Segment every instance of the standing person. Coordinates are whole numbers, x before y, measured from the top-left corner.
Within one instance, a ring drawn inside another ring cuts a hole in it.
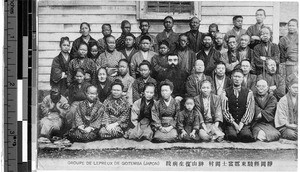
[[[227,42],[228,36],[232,35],[235,36],[238,46],[240,43],[240,39],[242,35],[246,33],[246,30],[242,28],[243,22],[243,16],[239,15],[233,17],[233,23],[234,27],[226,33],[225,38],[224,38]]]
[[[257,77],[258,76],[250,73],[251,67],[251,65],[249,61],[245,59],[243,60],[242,60],[240,64],[241,64],[241,70],[242,70],[244,75],[244,79],[242,83],[242,86],[247,88],[253,91],[254,92],[255,92],[255,88]]]
[[[228,50],[228,49],[224,47],[227,47],[226,42],[227,40],[224,41],[223,34],[221,32],[217,32],[215,38],[215,49],[221,53],[222,54],[227,52]]]
[[[125,49],[125,40],[126,34],[130,33],[131,29],[131,25],[129,21],[127,20],[123,20],[121,23],[121,27],[122,31],[121,35],[118,39],[117,37],[116,44],[116,49],[117,51],[121,51],[121,50]],[[135,37],[134,38],[135,40]]]
[[[294,19],[291,19],[288,23],[288,34],[280,39],[279,45],[280,53],[280,63],[284,63],[285,61],[286,71],[286,78],[294,72],[298,70],[298,20]]]
[[[137,46],[138,45],[140,45],[141,38],[145,35],[149,36],[151,38],[151,42],[150,49],[151,51],[158,52],[158,44],[155,36],[150,34],[149,32],[150,26],[150,22],[145,20],[141,20],[140,22],[140,26],[139,27],[141,31],[141,35],[139,35],[136,39]],[[140,49],[140,47],[137,48]]]
[[[169,43],[165,40],[163,40],[163,41],[159,43],[159,54],[152,57],[151,64],[153,69],[152,74],[153,78],[157,80],[158,74],[164,71],[168,68],[168,55],[170,50],[169,47]]]
[[[164,40],[168,41],[170,49],[170,53],[174,53],[174,51],[176,48],[176,43],[178,40],[178,38],[179,34],[174,32],[172,28],[173,28],[174,24],[174,20],[173,17],[169,16],[168,16],[164,18],[164,28],[165,28],[163,32],[157,34],[156,38],[158,42],[159,43]]]
[[[277,101],[275,97],[271,94],[268,93],[268,85],[266,81],[264,80],[259,80],[256,85],[257,91],[258,92],[254,95],[255,103],[255,113],[253,122],[252,126],[252,130],[254,139],[262,141],[267,141],[267,142],[279,140],[280,136],[280,135],[279,131],[274,128],[274,119]]]
[[[125,59],[124,55],[118,51],[116,49],[116,44],[115,37],[111,35],[111,36],[106,37],[106,39],[107,49],[102,53],[97,61],[98,66],[106,68],[110,77],[115,77],[117,74],[118,69],[117,67],[118,63],[121,59]]]
[[[214,47],[216,44],[216,33],[219,32],[218,25],[215,23],[213,23],[209,25],[209,27],[208,32],[212,39]]]
[[[190,44],[188,46],[196,53],[197,53],[201,50],[203,45],[202,44],[202,32],[199,32],[200,24],[200,19],[196,17],[192,17],[190,20],[189,24],[190,28],[190,31],[186,32],[186,36],[187,34],[189,41],[190,39]]]
[[[223,117],[225,118],[224,125],[225,138],[230,141],[239,142],[253,142],[255,141],[252,134],[251,129],[251,123],[253,119],[254,115],[255,102],[252,91],[246,88],[241,86],[244,77],[243,72],[239,69],[237,69],[232,72],[233,85],[225,90],[225,92],[222,96],[222,109]]]
[[[50,82],[50,86],[53,87],[58,87],[62,96],[63,94],[64,96],[68,86],[67,83],[68,71],[68,67],[70,60],[69,49],[70,51],[70,42],[68,37],[62,37],[60,41],[60,46],[61,50],[60,54],[53,59],[51,67]]]
[[[226,65],[223,61],[219,61],[221,62],[216,63],[216,67],[214,71],[213,78],[212,76],[213,84],[213,88],[215,88],[214,94],[215,93],[217,95],[221,95],[224,91],[226,89],[231,86],[232,86],[232,81],[229,77],[225,75],[226,69]]]
[[[79,31],[82,35],[73,42],[72,47],[70,54],[70,60],[74,59],[79,54],[77,54],[79,47],[82,43],[86,43],[88,46],[88,48],[91,42],[96,42],[96,40],[91,37],[90,34],[91,31],[90,24],[86,22],[84,22],[80,24],[80,31]]]
[[[180,111],[180,105],[171,95],[174,87],[172,82],[168,80],[166,80],[161,82],[159,88],[160,88],[161,98],[156,102],[155,102],[153,107],[152,108],[152,115],[154,131],[153,142],[172,142],[176,141],[177,137],[177,130],[176,126],[177,122],[178,114]]]
[[[110,95],[111,91],[112,80],[108,77],[108,74],[106,69],[101,67],[100,69],[99,67],[97,74],[98,72],[98,79],[96,83],[97,88],[98,92],[98,97],[100,102],[103,103],[106,98]]]
[[[255,14],[256,18],[256,24],[252,25],[247,29],[246,34],[250,36],[250,38],[251,38],[249,47],[252,49],[254,49],[255,46],[259,44],[261,40],[260,36],[260,32],[262,28],[268,28],[271,33],[271,28],[269,28],[270,27],[264,25],[264,23],[263,23],[266,17],[266,13],[264,9],[258,9]]]
[[[120,51],[125,57],[130,64],[132,58],[134,54],[138,52],[139,51],[135,48],[134,44],[135,46],[135,41],[134,37],[135,38],[133,34],[132,33],[128,33],[127,35],[126,33],[125,40],[125,47],[124,49]]]
[[[106,41],[106,37],[110,36],[112,32],[111,25],[107,23],[106,23],[104,24],[103,24],[101,28],[102,28],[102,32],[103,38],[98,39],[97,44],[98,42],[99,52],[100,54],[104,52],[107,48],[107,47],[105,39]]]

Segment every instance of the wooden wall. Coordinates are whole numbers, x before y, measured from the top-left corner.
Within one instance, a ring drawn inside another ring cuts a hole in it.
[[[46,90],[50,89],[49,79],[52,60],[60,52],[59,43],[60,38],[67,35],[72,41],[79,37],[79,26],[81,22],[87,22],[91,24],[91,36],[96,39],[102,38],[101,29],[101,25],[104,23],[109,23],[112,25],[113,35],[119,37],[121,33],[120,25],[121,21],[126,19],[132,23],[132,32],[137,36],[140,31],[138,27],[137,12],[138,1],[112,0],[63,0],[59,1],[55,0],[40,0],[38,3],[38,7],[37,11],[38,15],[38,63],[39,67],[38,72],[38,90]],[[265,23],[274,29],[274,37],[278,36],[279,26],[279,3],[271,2],[223,1],[204,1],[199,3],[200,5],[199,12],[201,20],[200,32],[207,32],[209,24],[213,23],[217,23],[221,32],[225,33],[232,28],[232,17],[235,15],[243,15],[244,19],[244,24],[243,28],[247,29],[252,24],[256,22],[254,15],[257,9],[262,8],[266,10],[267,16]],[[188,19],[185,21],[175,21],[174,30],[179,33],[189,31]],[[156,34],[163,30],[162,20],[157,21],[151,21],[150,33]]]

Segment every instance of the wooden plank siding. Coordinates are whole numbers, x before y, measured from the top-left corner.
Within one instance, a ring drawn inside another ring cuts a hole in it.
[[[132,23],[132,33],[137,36],[140,34],[139,25],[139,21],[137,17],[139,1],[115,0],[111,1],[107,0],[63,0],[59,1],[55,0],[40,0],[38,3],[38,7],[37,11],[38,15],[38,85],[38,90],[46,90],[50,89],[49,79],[50,75],[51,64],[54,57],[57,56],[60,50],[59,43],[60,38],[67,35],[72,41],[80,36],[79,29],[80,22],[88,22],[91,26],[91,35],[94,39],[98,39],[102,37],[101,29],[101,25],[105,23],[110,23],[112,26],[113,35],[118,38],[121,33],[120,22],[125,19]],[[265,23],[273,29],[276,21],[278,20],[273,18],[274,10],[274,2],[268,2],[228,1],[224,2],[214,1],[199,1],[200,6],[197,6],[199,17],[201,20],[200,32],[207,32],[209,24],[216,23],[219,25],[219,30],[224,33],[233,27],[232,24],[232,17],[235,15],[243,15],[244,19],[244,23],[243,28],[247,29],[248,27],[256,22],[255,17],[255,13],[257,9],[262,8],[266,10],[267,16]],[[161,20],[155,20],[151,21],[150,32],[155,35],[163,30],[162,19],[166,16],[161,16]],[[188,22],[188,18],[185,20],[175,21],[174,31],[181,33],[189,30]],[[279,23],[276,23],[279,27]],[[277,31],[275,31],[275,36]]]

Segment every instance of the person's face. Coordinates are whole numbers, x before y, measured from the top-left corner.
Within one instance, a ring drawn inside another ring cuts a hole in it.
[[[215,70],[217,76],[221,77],[225,76],[225,73],[226,69],[224,65],[223,64],[219,64],[219,66],[218,64]]]
[[[91,46],[91,53],[94,57],[95,56],[98,54],[98,48],[95,44],[92,48]]]
[[[130,36],[126,36],[125,41],[125,47],[129,48],[133,47],[133,45],[135,42],[134,38]]]
[[[78,50],[79,55],[82,59],[83,58],[87,55],[88,49],[89,48],[85,45],[80,45],[79,49]]]
[[[243,71],[244,75],[246,75],[250,72],[251,68],[250,63],[247,61],[242,61],[241,66],[241,70]]]
[[[171,86],[165,85],[164,84],[161,88],[161,94],[162,98],[166,100],[169,99],[172,93],[172,91],[170,87]]]
[[[263,42],[268,42],[270,39],[270,33],[269,29],[265,28],[261,29],[261,36],[260,37]]]
[[[269,73],[274,74],[276,71],[277,67],[276,66],[276,62],[273,60],[268,60],[267,63],[267,68],[269,72]]]
[[[176,55],[172,55],[168,56],[168,62],[169,66],[174,67],[178,65],[178,56]]]
[[[209,32],[212,37],[215,37],[217,30],[217,28],[215,27],[211,27],[213,28],[209,28]]]
[[[82,35],[84,36],[88,36],[90,32],[90,28],[87,26],[89,25],[83,24],[80,29]]]
[[[93,102],[95,102],[98,96],[97,89],[98,88],[91,86],[93,87],[89,87],[86,93],[87,100],[92,103]]]
[[[213,42],[212,43],[212,38],[208,36],[205,36],[203,40],[204,47],[209,48],[212,46]]]
[[[61,51],[65,53],[69,52],[70,48],[70,44],[68,40],[67,42],[66,39],[61,45]]]
[[[244,77],[244,75],[243,74],[239,72],[235,72],[232,77],[234,85],[239,86],[242,84]]]
[[[297,96],[298,94],[298,84],[296,83],[290,86],[290,90],[289,90],[293,96]]]
[[[237,18],[237,19],[233,21],[233,25],[237,28],[242,28],[243,20],[243,18]]]
[[[187,47],[187,46],[189,42],[188,43],[188,38],[185,36],[181,36],[179,42],[181,47],[183,48]]]
[[[77,72],[75,76],[75,81],[76,79],[77,83],[81,84],[84,80],[84,74],[80,72]]]
[[[288,31],[289,33],[293,33],[297,32],[298,29],[297,22],[291,21],[288,23]]]
[[[115,98],[120,98],[122,95],[122,91],[123,93],[122,88],[120,85],[114,85],[112,88],[111,92],[114,99]]]
[[[98,73],[98,80],[101,82],[105,82],[107,78],[107,74],[105,70],[106,69],[100,69]]]
[[[155,87],[151,86],[147,86],[144,92],[144,97],[145,95],[146,100],[150,100],[153,99],[155,91]]]
[[[258,81],[256,86],[258,94],[260,95],[264,95],[268,92],[268,88],[269,89],[266,81],[262,80],[261,80],[259,81]]]
[[[151,43],[148,39],[143,39],[140,44],[141,44],[141,50],[145,52],[148,51],[149,51]]]
[[[121,76],[125,76],[128,72],[128,64],[126,62],[122,61],[119,63],[118,70],[118,71]]]
[[[192,111],[195,105],[194,101],[191,99],[187,99],[185,103],[185,107],[188,111]]]
[[[197,31],[198,29],[199,31],[200,24],[200,20],[196,18],[193,18],[190,23],[190,26],[191,30]]]
[[[164,25],[165,29],[167,30],[171,30],[173,26],[173,22],[171,18],[167,18],[166,20],[165,18]]]
[[[159,53],[163,55],[166,55],[169,51],[169,49],[166,45],[162,44],[161,44],[159,48]]]
[[[107,46],[108,50],[113,51],[114,51],[116,46],[115,39],[113,37],[109,37],[105,40],[107,41]]]
[[[112,31],[110,27],[106,25],[105,25],[102,30],[102,32],[103,36],[107,36],[111,35]]]
[[[220,32],[220,34],[216,34],[215,40],[217,45],[218,46],[222,46],[223,44],[223,36]]]
[[[235,38],[230,38],[228,41],[228,47],[230,50],[234,50],[236,47],[237,43]]]
[[[266,16],[265,16],[263,11],[257,11],[256,14],[256,19],[257,23],[263,23],[264,20]]]
[[[150,70],[148,66],[147,65],[144,65],[140,66],[140,73],[143,79],[144,79],[148,78],[150,74]]]
[[[148,23],[149,22],[142,22],[140,26],[140,29],[143,34],[148,33],[150,26]]]
[[[124,26],[124,28],[122,28],[122,32],[126,34],[129,33],[130,33],[131,29],[131,24],[130,23],[126,23]]]
[[[203,73],[205,69],[204,62],[201,60],[197,60],[195,63],[195,72],[198,73]]]
[[[246,48],[249,44],[250,43],[250,39],[249,36],[244,35],[244,36],[241,37],[240,41],[240,45],[242,48]]]
[[[202,92],[205,97],[206,95],[206,97],[210,95],[212,90],[211,88],[211,84],[206,82],[202,84],[201,88],[201,92]]]

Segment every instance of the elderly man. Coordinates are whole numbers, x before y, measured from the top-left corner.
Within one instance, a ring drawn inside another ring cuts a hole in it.
[[[252,128],[253,135],[256,140],[265,141],[269,142],[279,140],[280,136],[280,135],[279,131],[274,128],[274,119],[277,101],[275,97],[272,94],[268,93],[268,88],[269,90],[268,83],[264,80],[259,80],[256,85],[257,91],[255,95],[254,94],[255,104],[255,113]]]
[[[239,61],[241,61],[245,59],[249,61],[251,63],[252,71],[253,72],[255,73],[254,56],[254,51],[251,49],[250,49],[248,45],[250,44],[250,36],[246,34],[242,34],[244,35],[241,35],[239,45],[237,49],[237,54]]]
[[[263,79],[267,81],[269,86],[270,86],[269,91],[270,93],[274,94],[274,95],[277,99],[278,100],[285,95],[285,82],[281,75],[277,73],[277,69],[275,61],[271,59],[267,60],[267,73],[264,75],[260,75],[258,76],[258,80]]]
[[[228,51],[222,54],[221,53],[221,57],[222,61],[224,61],[226,65],[226,70],[228,74],[232,74],[231,73],[236,67],[240,62],[237,56],[236,50],[237,46],[237,44],[236,39],[234,35],[230,35],[228,38],[227,45],[228,43]]]
[[[225,75],[226,68],[226,64],[222,61],[221,61],[217,63],[216,62],[216,67],[214,71],[213,80],[213,86],[215,89],[214,93],[218,95],[221,95],[225,89],[231,86],[232,86],[232,81],[229,77]]]
[[[200,19],[196,17],[192,17],[189,24],[190,28],[190,31],[186,32],[186,36],[187,35],[190,42],[190,44],[188,45],[195,53],[199,52],[202,48],[202,34],[203,33],[199,32],[200,23]]]
[[[221,32],[217,32],[215,38],[215,49],[221,53],[222,54],[228,51],[228,49],[224,47],[228,47],[227,46],[224,41],[223,34]]]
[[[249,61],[245,59],[243,60],[242,60],[240,64],[241,64],[241,70],[242,70],[244,75],[244,79],[242,85],[243,86],[253,91],[254,93],[255,89],[255,86],[257,78],[257,76],[253,74],[250,73],[251,67],[251,65]]]

